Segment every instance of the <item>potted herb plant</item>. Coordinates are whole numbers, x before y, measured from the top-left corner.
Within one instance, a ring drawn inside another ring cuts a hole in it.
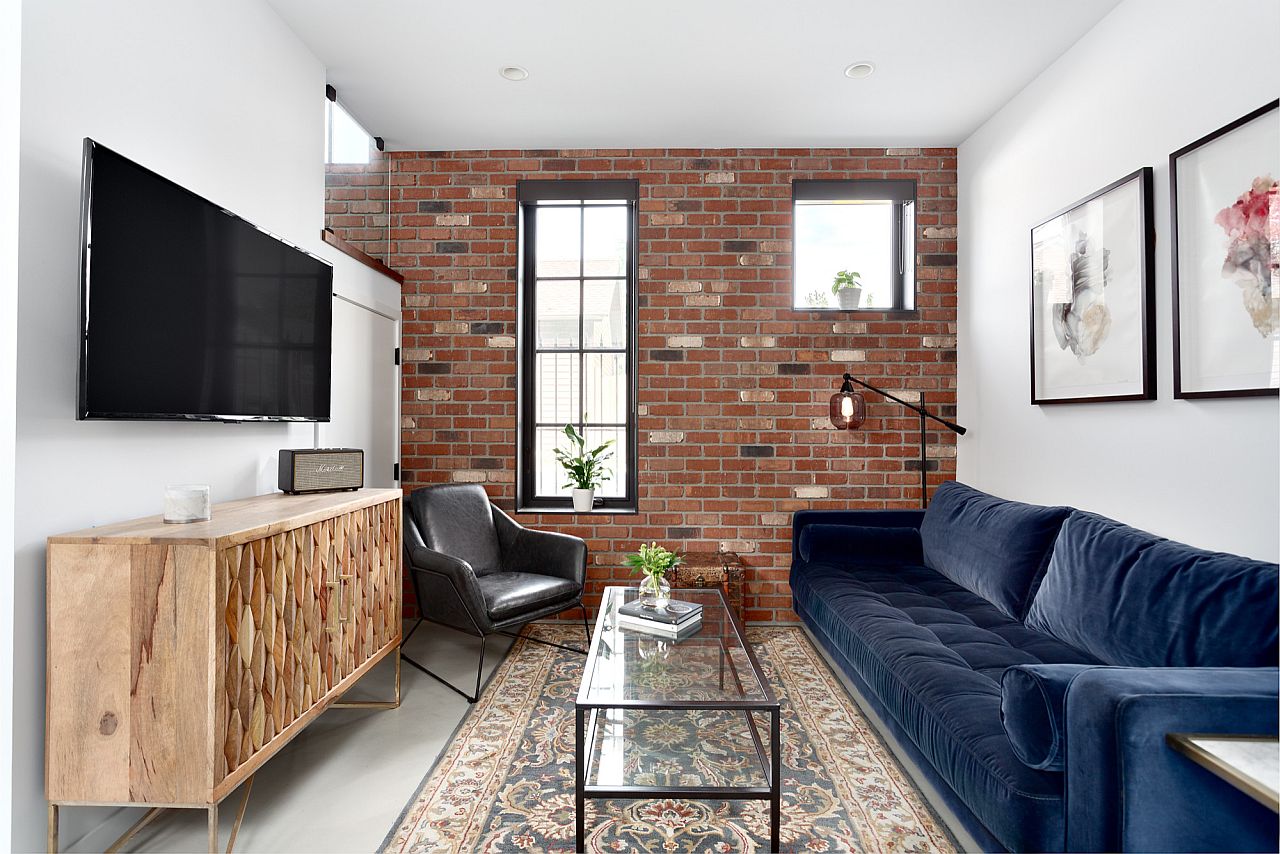
[[[858,307],[863,289],[860,280],[860,273],[846,270],[842,270],[836,274],[831,288],[832,292],[837,298],[841,309],[854,309]]]
[[[572,488],[572,499],[574,511],[581,513],[589,512],[593,508],[595,490],[611,477],[611,471],[603,464],[613,456],[609,446],[614,442],[610,439],[592,450],[587,450],[585,437],[570,424],[566,424],[563,431],[571,442],[571,452],[560,448],[553,449],[556,458],[567,474],[570,482],[565,485]]]
[[[641,545],[636,553],[626,556],[625,561],[634,573],[642,573],[644,577],[639,588],[641,593],[652,598],[656,606],[665,606],[670,596],[670,586],[664,577],[667,572],[682,563],[680,556],[655,543]]]

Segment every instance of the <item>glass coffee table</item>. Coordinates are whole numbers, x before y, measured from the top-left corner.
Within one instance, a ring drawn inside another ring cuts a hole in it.
[[[780,816],[780,707],[738,620],[717,589],[675,591],[673,598],[703,605],[702,627],[692,636],[673,642],[617,625],[617,608],[641,596],[635,588],[610,587],[605,590],[575,705],[575,790],[577,851],[586,850],[585,799],[642,799],[661,797],[768,800],[770,804],[770,850],[778,851]],[[767,731],[767,747],[760,732]]]

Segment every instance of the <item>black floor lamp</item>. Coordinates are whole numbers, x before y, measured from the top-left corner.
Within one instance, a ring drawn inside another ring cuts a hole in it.
[[[928,506],[927,475],[926,435],[926,420],[934,421],[959,435],[964,435],[967,431],[964,427],[934,415],[923,408],[924,398],[923,392],[919,393],[920,405],[913,404],[877,387],[845,373],[840,391],[830,398],[830,420],[836,429],[857,430],[866,420],[866,405],[864,395],[854,388],[854,383],[896,402],[919,415],[920,425],[920,480],[922,509]]]

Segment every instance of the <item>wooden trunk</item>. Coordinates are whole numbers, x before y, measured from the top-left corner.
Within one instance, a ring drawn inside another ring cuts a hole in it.
[[[50,538],[48,543],[46,767],[46,796],[54,804],[129,804],[203,806],[219,802],[398,645],[401,635],[401,491],[393,489],[365,489],[347,493],[299,496],[272,495],[215,505],[211,522],[166,526],[157,516]]]
[[[740,557],[733,552],[680,551],[682,561],[679,566],[668,572],[667,579],[673,589],[718,587],[724,595],[726,602],[741,620],[745,622],[744,597],[744,565]]]

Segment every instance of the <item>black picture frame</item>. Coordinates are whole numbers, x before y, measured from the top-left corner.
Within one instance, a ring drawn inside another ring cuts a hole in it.
[[[1206,390],[1192,390],[1184,387],[1182,325],[1183,318],[1180,245],[1178,175],[1178,160],[1271,113],[1280,111],[1280,98],[1254,110],[1171,153],[1169,157],[1169,164],[1171,232],[1170,236],[1171,262],[1173,369],[1174,399],[1187,400],[1280,396],[1280,388],[1270,387]]]
[[[1031,404],[1038,405],[1151,400],[1156,399],[1155,318],[1155,236],[1153,192],[1154,172],[1152,167],[1144,166],[1065,207],[1030,228],[1029,328]],[[1042,394],[1037,380],[1039,363],[1036,357],[1043,344],[1038,338],[1036,267],[1036,231],[1058,219],[1074,212],[1093,201],[1137,181],[1140,204],[1140,245],[1135,253],[1138,263],[1139,318],[1138,323],[1141,388],[1138,392],[1116,394],[1078,395],[1055,397]]]

